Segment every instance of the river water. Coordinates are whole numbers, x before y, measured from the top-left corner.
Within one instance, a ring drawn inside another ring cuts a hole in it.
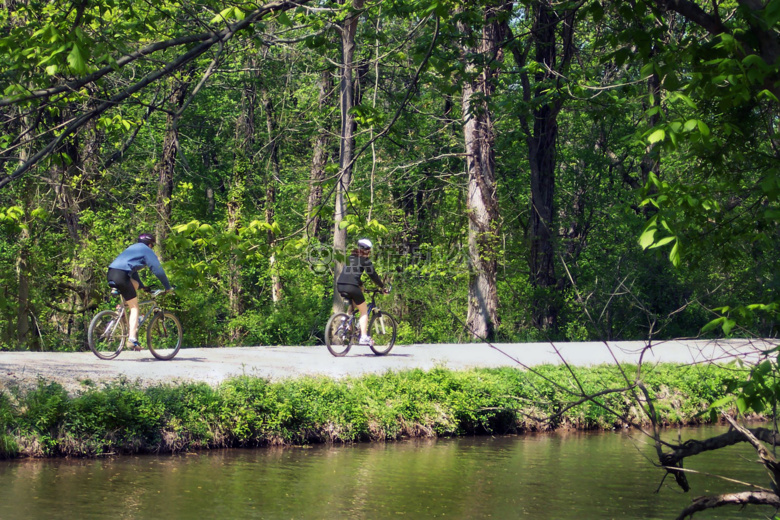
[[[674,518],[691,499],[702,494],[744,490],[738,486],[700,475],[689,476],[693,491],[684,495],[669,477],[662,486],[663,471],[653,467],[654,450],[641,435],[609,432],[537,434],[518,436],[403,441],[383,444],[223,450],[171,456],[129,456],[83,460],[26,460],[0,461],[0,519],[180,519],[397,519],[401,518],[494,519],[528,518],[533,519],[663,519]],[[767,486],[766,476],[751,447],[744,445],[693,458],[685,467],[723,474],[726,467],[728,477]],[[743,512],[730,508],[697,515],[697,519],[771,517],[772,511],[750,507]],[[684,429],[684,438],[700,438],[725,431],[717,428]],[[667,434],[673,440],[676,431]]]

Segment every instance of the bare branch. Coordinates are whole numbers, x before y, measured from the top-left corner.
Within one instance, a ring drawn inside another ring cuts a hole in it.
[[[776,493],[747,491],[749,492],[723,494],[714,496],[706,496],[695,499],[691,505],[685,508],[677,518],[677,520],[683,520],[688,517],[692,517],[695,513],[706,510],[724,506],[743,506],[748,504],[772,506],[780,509],[780,497]]]

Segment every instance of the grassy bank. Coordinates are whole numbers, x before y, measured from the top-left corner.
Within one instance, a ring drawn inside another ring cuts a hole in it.
[[[305,378],[272,383],[261,378],[239,377],[214,388],[202,383],[144,388],[125,380],[101,387],[86,387],[78,396],[70,397],[59,384],[40,381],[37,388],[26,392],[15,390],[0,392],[0,458],[22,456],[97,456],[110,453],[154,452],[165,453],[206,448],[330,442],[378,441],[414,436],[451,436],[488,433],[501,434],[564,427],[584,429],[620,427],[622,421],[596,403],[588,402],[566,409],[576,399],[562,387],[578,391],[578,384],[565,367],[545,366],[532,373],[510,368],[473,370],[456,372],[444,369],[407,371],[339,380],[324,378]],[[722,397],[727,379],[745,376],[731,367],[706,366],[682,368],[670,365],[661,365],[643,372],[643,381],[656,400],[656,410],[669,425],[700,422],[698,415],[709,403]],[[616,367],[575,368],[581,388],[590,393],[627,386]],[[605,406],[635,420],[647,420],[628,394],[612,393],[597,398]],[[548,423],[545,419],[565,409],[558,419]],[[633,367],[623,367],[632,375]]]

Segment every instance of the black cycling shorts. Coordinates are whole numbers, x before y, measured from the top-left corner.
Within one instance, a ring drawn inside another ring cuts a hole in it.
[[[120,269],[113,269],[109,268],[107,275],[108,282],[111,287],[114,287],[118,290],[125,300],[130,300],[137,297],[137,291],[131,280],[131,273]]]
[[[361,289],[359,286],[348,284],[337,284],[337,289],[340,294],[346,298],[348,298],[353,301],[355,305],[359,305],[365,302],[365,298]]]

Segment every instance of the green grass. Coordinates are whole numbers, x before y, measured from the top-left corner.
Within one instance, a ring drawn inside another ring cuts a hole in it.
[[[210,448],[338,442],[384,441],[409,437],[518,433],[559,428],[606,429],[624,426],[626,421],[646,423],[647,419],[631,392],[609,393],[573,406],[581,387],[587,394],[629,386],[615,367],[573,368],[575,376],[564,367],[544,366],[529,372],[511,368],[452,371],[444,369],[403,371],[338,380],[310,377],[277,382],[251,377],[238,377],[213,388],[205,384],[144,387],[122,380],[102,387],[88,386],[76,396],[69,396],[60,385],[41,380],[35,389],[0,392],[0,458],[20,456],[95,456],[104,454],[144,452],[165,453]],[[643,372],[642,380],[651,393],[661,420],[668,424],[704,423],[708,404],[724,396],[727,379],[745,376],[733,367],[706,366],[682,368],[663,364]],[[637,369],[623,366],[631,378]]]

